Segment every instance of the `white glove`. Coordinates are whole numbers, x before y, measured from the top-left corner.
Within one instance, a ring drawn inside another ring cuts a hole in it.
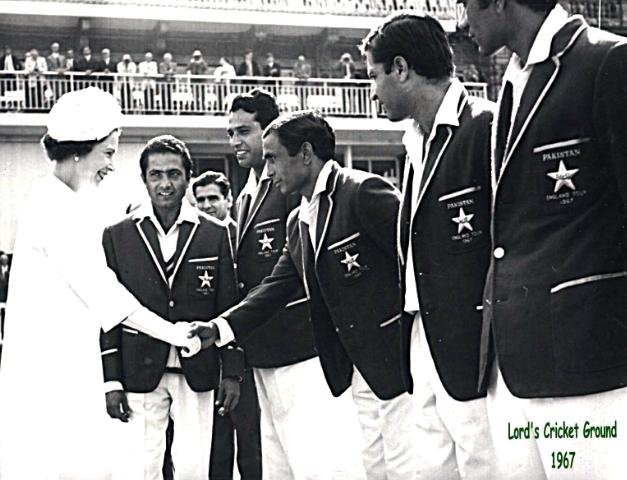
[[[193,356],[199,352],[201,348],[201,339],[196,335],[189,339],[189,334],[191,326],[189,322],[177,322],[174,326],[174,334],[172,344],[181,348],[181,353],[185,358]]]

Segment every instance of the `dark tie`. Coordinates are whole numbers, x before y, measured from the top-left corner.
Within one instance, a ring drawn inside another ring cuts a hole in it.
[[[406,168],[408,169],[407,180],[405,190],[403,193],[404,197],[400,217],[400,242],[402,249],[402,254],[405,255],[407,251],[409,242],[409,229],[411,212],[412,202],[412,194],[414,170],[411,161],[407,161]]]
[[[495,150],[495,165],[497,179],[500,175],[503,161],[507,145],[507,139],[510,129],[513,104],[513,90],[511,82],[506,81],[504,86],[499,109],[498,116]]]

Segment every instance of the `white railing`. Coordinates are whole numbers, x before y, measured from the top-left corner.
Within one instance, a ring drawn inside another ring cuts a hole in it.
[[[23,72],[10,72],[0,71],[0,111],[46,112],[61,95],[69,91],[95,86],[111,93],[117,98],[125,114],[170,114],[219,115],[225,113],[233,97],[256,87],[261,87],[271,92],[276,98],[281,111],[286,112],[309,108],[331,116],[367,117],[374,118],[384,115],[377,102],[370,101],[370,80],[322,79],[310,79],[301,81],[294,78],[240,77],[218,81],[214,77],[186,75],[147,77],[139,75],[105,74],[87,74],[80,72],[27,74]],[[472,95],[487,97],[486,84],[480,83],[465,84]]]
[[[457,0],[315,0],[240,0],[236,1],[224,0],[66,0],[62,3],[69,3],[111,5],[132,5],[152,7],[168,7],[234,10],[265,11],[301,13],[371,16],[382,16],[398,10],[411,10],[432,15],[440,20],[455,20]],[[56,0],[41,0],[45,1],[58,1]]]

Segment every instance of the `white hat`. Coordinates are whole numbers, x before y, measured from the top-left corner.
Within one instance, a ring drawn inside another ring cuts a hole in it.
[[[116,99],[110,94],[96,87],[89,87],[85,89],[67,93],[60,97],[49,113],[47,125],[48,135],[59,142],[68,141],[88,141],[101,140],[106,137],[114,130],[121,127],[122,121],[121,109]]]
[[[202,56],[202,54],[200,50],[195,50],[192,55],[193,56]]]

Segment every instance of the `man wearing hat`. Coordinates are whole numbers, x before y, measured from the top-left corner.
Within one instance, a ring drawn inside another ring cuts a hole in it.
[[[195,76],[198,75],[206,75],[208,71],[208,67],[206,62],[204,59],[200,50],[195,50],[187,66],[187,74]],[[205,96],[205,87],[206,79],[192,78],[191,80],[194,99],[195,101],[194,106],[195,112],[201,112],[204,110]]]
[[[118,79],[120,83],[120,88],[122,108],[126,111],[132,107],[132,94],[134,83],[133,75],[137,73],[137,65],[132,59],[130,54],[126,53],[123,56],[121,61],[117,64]]]

